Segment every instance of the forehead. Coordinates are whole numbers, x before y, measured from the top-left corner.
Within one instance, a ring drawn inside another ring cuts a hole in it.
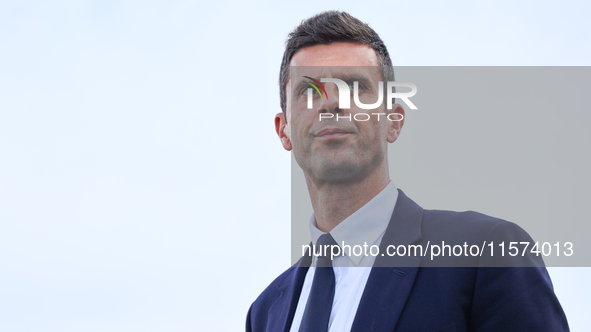
[[[338,42],[327,45],[316,45],[302,49],[295,53],[290,63],[290,66],[378,66],[379,64],[377,56],[374,50],[370,46],[345,42]]]

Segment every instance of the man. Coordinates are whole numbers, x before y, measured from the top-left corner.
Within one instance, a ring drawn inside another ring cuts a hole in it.
[[[505,240],[531,241],[528,235],[514,224],[473,212],[425,211],[400,191],[389,178],[387,145],[396,141],[404,123],[404,109],[396,103],[387,110],[384,104],[371,111],[366,111],[353,104],[348,108],[339,107],[339,84],[321,84],[336,79],[347,82],[359,99],[369,102],[377,95],[378,81],[393,81],[389,54],[381,39],[370,27],[346,13],[332,11],[319,14],[303,22],[289,35],[280,75],[281,112],[275,118],[276,131],[284,148],[293,153],[305,176],[314,212],[310,222],[313,248],[336,248],[340,252],[346,244],[368,244],[386,252],[388,245],[428,247],[428,243],[460,243],[467,239],[472,243],[494,243]],[[280,276],[262,293],[249,310],[246,331],[564,331],[569,331],[566,318],[553,292],[549,277],[540,258],[525,256],[515,265],[528,267],[508,267],[486,255],[457,259],[443,257],[434,264],[420,256],[361,255],[347,254],[336,257],[314,250],[315,258],[307,255]],[[361,112],[388,113],[389,118],[374,116],[368,121],[355,121],[353,115]],[[363,86],[353,83],[351,77],[364,82]]]

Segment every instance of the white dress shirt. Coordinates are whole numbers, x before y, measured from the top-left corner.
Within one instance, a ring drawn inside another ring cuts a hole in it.
[[[370,255],[366,256],[345,255],[333,258],[333,266],[335,277],[335,293],[329,323],[328,332],[337,332],[350,331],[362,295],[370,273],[375,257]],[[356,245],[379,245],[391,218],[398,196],[398,192],[395,183],[391,181],[382,191],[366,204],[335,227],[330,233],[339,246],[348,245],[352,248]],[[290,332],[298,332],[311,289],[315,271],[315,267],[311,266],[306,275],[291,327]],[[310,222],[311,241],[315,244],[320,236],[325,234],[317,228],[314,214],[311,215]]]

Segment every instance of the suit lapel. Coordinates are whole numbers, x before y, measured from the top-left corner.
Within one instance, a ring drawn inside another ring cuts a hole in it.
[[[283,285],[279,285],[278,288],[281,293],[268,311],[268,321],[266,331],[271,332],[275,332],[280,331],[289,332],[297,306],[303,285],[308,269],[311,264],[311,256],[304,256],[295,264],[293,275]]]
[[[390,332],[394,330],[410,293],[419,269],[420,258],[382,255],[377,257],[365,287],[352,327],[351,332],[371,331],[380,332]],[[421,225],[423,209],[407,197],[400,189],[397,202],[389,224],[380,245],[380,252],[385,254],[388,245],[410,245],[421,239]]]

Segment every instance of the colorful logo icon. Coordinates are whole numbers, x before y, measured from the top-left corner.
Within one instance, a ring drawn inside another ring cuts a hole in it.
[[[322,94],[319,89],[318,86],[321,88],[324,93],[324,95],[328,98],[326,91],[323,85],[317,80],[308,76],[301,76],[310,80],[314,82],[303,81],[306,83],[312,86],[318,93],[321,97],[321,99],[323,98]]]

